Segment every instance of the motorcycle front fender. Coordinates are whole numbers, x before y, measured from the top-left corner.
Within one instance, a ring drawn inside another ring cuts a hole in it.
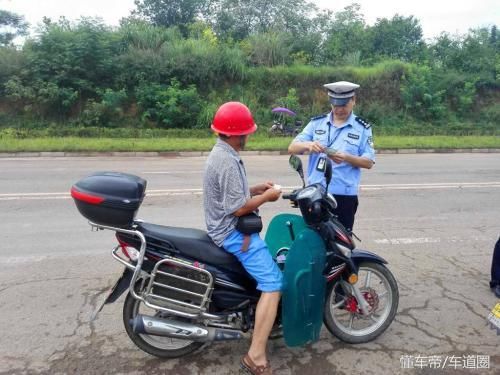
[[[380,264],[387,264],[388,262],[384,259],[378,255],[368,251],[360,249],[354,249],[352,252],[351,256],[351,260],[356,264],[358,264],[364,261],[369,261]]]

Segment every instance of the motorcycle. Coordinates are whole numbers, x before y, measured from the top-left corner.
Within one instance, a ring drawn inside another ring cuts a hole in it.
[[[104,172],[89,176],[72,185],[71,194],[81,214],[86,218],[93,229],[115,231],[118,243],[110,254],[125,267],[124,272],[94,314],[94,319],[105,304],[115,302],[123,293],[127,292],[123,306],[123,323],[128,336],[137,347],[154,356],[165,358],[181,357],[193,352],[206,343],[243,339],[253,329],[256,305],[260,295],[255,282],[235,257],[215,245],[204,230],[163,226],[145,222],[135,218],[145,194],[147,182],[139,177],[122,173]],[[384,332],[395,318],[399,297],[396,280],[386,266],[387,262],[375,254],[357,248],[351,235],[338,221],[331,211],[337,206],[334,197],[327,193],[328,188],[320,184],[305,186],[301,159],[291,155],[290,164],[300,175],[304,186],[282,196],[299,209],[302,215],[278,214],[269,225],[265,239],[274,258],[284,273],[284,289],[271,339],[283,337],[287,346],[299,346],[318,340],[323,323],[337,339],[353,344],[371,341]],[[327,186],[331,179],[332,170],[328,162],[325,172]]]
[[[277,107],[272,109],[273,117],[274,115],[273,123],[269,129],[267,133],[271,136],[294,136],[294,137],[300,133],[303,124],[301,120],[295,120],[293,124],[290,123],[297,114],[287,108],[281,107]]]

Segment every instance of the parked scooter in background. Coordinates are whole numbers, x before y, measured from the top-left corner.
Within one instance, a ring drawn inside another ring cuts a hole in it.
[[[303,124],[301,120],[295,119],[293,118],[297,116],[295,112],[283,107],[278,107],[271,109],[274,116],[273,123],[269,130],[269,135],[274,136],[295,136],[299,134],[301,130]]]

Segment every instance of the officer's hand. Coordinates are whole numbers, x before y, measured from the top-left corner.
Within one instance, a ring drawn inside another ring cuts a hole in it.
[[[324,148],[325,149],[323,145],[317,141],[314,141],[309,143],[309,147],[308,149],[310,153],[314,153],[312,152],[319,153],[324,152]]]
[[[330,157],[334,162],[338,164],[344,162],[342,161],[346,161],[347,154],[343,152],[336,152],[336,153],[330,156]]]
[[[263,193],[263,195],[268,202],[273,202],[277,200],[278,200],[281,195],[281,190],[275,189],[276,188],[272,188],[267,190]]]

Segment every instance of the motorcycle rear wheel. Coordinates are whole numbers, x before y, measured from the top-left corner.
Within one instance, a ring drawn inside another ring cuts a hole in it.
[[[147,353],[160,358],[178,358],[189,354],[201,347],[205,343],[165,337],[143,334],[138,334],[134,332],[129,322],[133,319],[140,313],[147,315],[154,315],[159,316],[159,313],[154,310],[148,308],[129,293],[128,293],[125,300],[123,308],[123,322],[128,336],[137,347]]]
[[[352,344],[366,343],[373,340],[385,331],[392,322],[396,314],[399,300],[399,295],[397,283],[393,275],[384,265],[371,262],[364,262],[359,265],[359,279],[358,283],[361,293],[370,298],[370,313],[366,316],[359,311],[353,312],[353,307],[358,306],[353,295],[341,291],[341,278],[328,285],[324,312],[324,322],[328,330],[341,341]]]

